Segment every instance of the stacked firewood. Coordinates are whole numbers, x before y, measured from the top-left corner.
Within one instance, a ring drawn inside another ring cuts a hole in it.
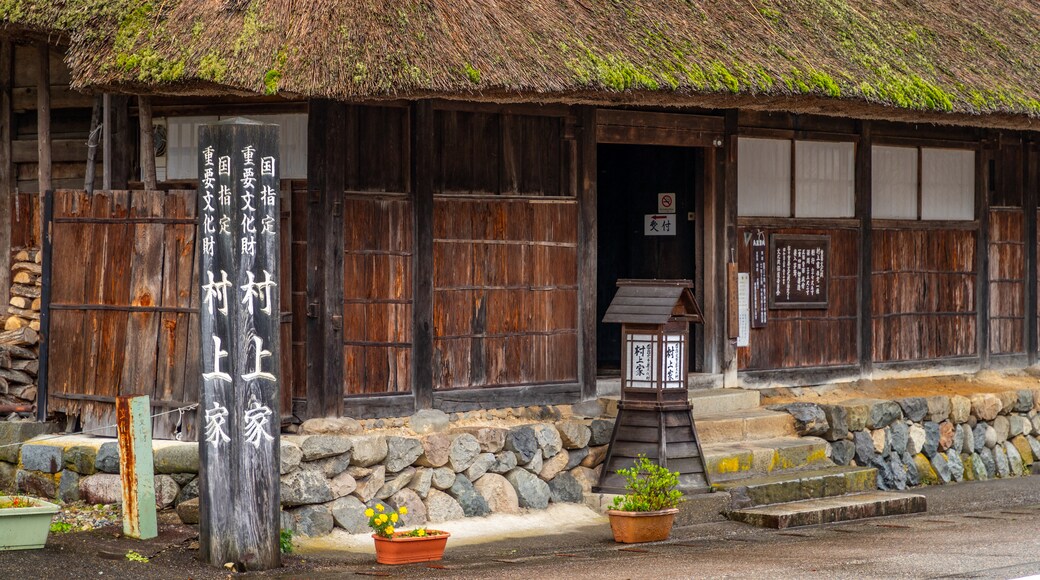
[[[40,280],[42,269],[42,252],[29,249],[20,249],[13,252],[12,261],[12,279],[10,304],[8,310],[9,315],[4,325],[4,330],[8,331],[17,330],[24,327],[28,327],[35,331],[40,330],[41,290]]]
[[[1,411],[11,404],[35,403],[37,391],[36,384],[39,365],[39,331],[40,326],[42,253],[38,250],[18,248],[12,252],[12,272],[11,297],[7,317],[3,325],[4,331],[0,333],[0,394],[8,396],[0,398],[8,404],[0,406]]]

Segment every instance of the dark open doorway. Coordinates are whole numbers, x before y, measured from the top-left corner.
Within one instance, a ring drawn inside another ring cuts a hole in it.
[[[700,268],[699,228],[696,219],[702,208],[704,180],[704,154],[700,148],[639,145],[599,145],[598,150],[598,207],[597,320],[601,320],[616,291],[616,280],[623,278],[662,279],[691,279],[696,289],[701,287]],[[597,362],[600,373],[613,374],[620,366],[621,350],[619,325],[599,322],[597,329]],[[700,324],[691,329],[690,372],[702,370],[703,358],[700,347]],[[674,193],[674,214],[659,212],[660,193]]]

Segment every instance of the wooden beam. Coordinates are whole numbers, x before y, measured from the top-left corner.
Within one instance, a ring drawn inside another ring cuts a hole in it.
[[[989,257],[989,193],[990,187],[989,162],[993,155],[996,140],[987,140],[981,150],[976,152],[975,189],[975,213],[979,226],[976,238],[976,275],[977,348],[980,368],[988,368],[990,347],[989,340],[989,298],[990,294]]]
[[[584,107],[580,110],[579,143],[580,167],[579,185],[577,193],[579,206],[578,257],[577,255],[579,311],[578,315],[579,337],[578,379],[581,386],[581,400],[589,400],[597,397],[597,295],[598,241],[597,202],[598,190],[597,145],[597,110],[592,107]]]
[[[737,234],[736,222],[737,218],[738,111],[732,108],[725,113],[724,165],[722,169],[724,177],[721,189],[722,198],[717,205],[718,232],[722,241],[717,248],[718,283],[724,298],[727,284],[727,263],[736,262]],[[724,385],[734,386],[726,383],[736,381],[738,369],[735,340],[729,340],[722,321],[727,319],[726,309],[728,300],[720,299],[717,303],[718,313],[722,368],[724,375]]]
[[[154,150],[154,130],[152,116],[151,98],[146,96],[138,96],[138,111],[141,146],[141,169],[143,185],[146,190],[157,190],[157,183]]]
[[[87,157],[84,181],[84,189],[89,194],[93,194],[96,169],[96,162],[98,145],[100,140],[101,118],[103,103],[103,97],[96,97],[93,106],[90,126],[87,144]]]
[[[52,189],[51,174],[51,138],[50,123],[51,119],[50,90],[50,53],[49,44],[40,42],[37,47],[38,81],[37,108],[37,141],[38,179],[40,195],[40,207],[43,207],[43,194],[47,191]]]
[[[1025,284],[1025,317],[1024,324],[1026,352],[1028,357],[1028,364],[1032,365],[1037,363],[1038,331],[1037,306],[1038,296],[1038,274],[1037,269],[1038,237],[1037,217],[1038,209],[1038,187],[1040,187],[1040,168],[1040,153],[1036,142],[1027,142],[1024,151],[1025,166],[1024,171],[1025,187],[1023,204],[1024,208],[1025,266],[1026,277]]]
[[[860,224],[859,282],[857,291],[858,317],[857,325],[858,349],[860,370],[863,375],[871,375],[873,367],[873,322],[872,299],[873,248],[872,237],[873,228],[872,219],[872,127],[870,121],[863,121],[861,125],[861,137],[856,147],[855,168],[855,214]]]
[[[112,130],[111,169],[111,188],[116,189],[127,189],[130,179],[132,160],[135,154],[135,145],[129,119],[129,96],[111,95],[112,108],[111,115]]]
[[[412,261],[413,269],[413,316],[412,384],[416,409],[433,408],[433,336],[434,212],[434,176],[436,165],[434,118],[433,104],[430,100],[416,102],[412,109],[411,149],[413,157],[412,167],[414,252]]]
[[[0,304],[9,304],[11,275],[10,268],[12,215],[12,199],[16,185],[15,167],[12,157],[12,124],[13,120],[12,101],[13,71],[14,67],[13,55],[14,51],[12,42],[2,41],[0,45]]]
[[[307,246],[307,418],[342,415],[343,391],[342,296],[343,287],[342,264],[343,232],[342,199],[345,186],[346,150],[343,139],[346,115],[346,105],[328,100],[313,100],[309,112],[308,140],[309,224]]]
[[[103,151],[102,155],[103,161],[103,177],[102,186],[103,190],[108,191],[112,189],[112,100],[111,94],[105,93],[102,98],[103,104],[103,117],[102,124],[103,130],[102,143]]]

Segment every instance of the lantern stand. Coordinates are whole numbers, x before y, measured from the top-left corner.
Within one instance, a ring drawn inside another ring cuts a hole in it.
[[[703,323],[703,316],[691,289],[693,285],[690,280],[636,280],[624,279],[617,282],[618,290],[602,321],[622,325],[621,399],[603,471],[593,491],[600,493],[625,493],[625,481],[616,471],[632,466],[637,456],[642,454],[679,475],[679,490],[686,494],[710,491],[710,483],[692,413],[688,390],[689,323]]]

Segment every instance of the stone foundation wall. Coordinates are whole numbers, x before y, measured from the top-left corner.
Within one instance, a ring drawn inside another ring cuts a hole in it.
[[[1019,390],[991,394],[915,397],[894,400],[854,399],[835,404],[794,403],[769,407],[775,410],[785,410],[794,417],[800,434],[821,437],[829,442],[831,460],[840,465],[858,465],[878,468],[877,484],[880,489],[903,489],[914,486],[1018,476],[1028,474],[1032,464],[1040,458],[1040,390]]]
[[[382,429],[347,418],[310,420],[301,426],[300,433],[281,435],[281,475],[282,527],[304,535],[324,535],[339,527],[356,534],[367,530],[364,508],[381,501],[392,507],[408,506],[402,526],[407,527],[493,513],[518,513],[522,509],[544,509],[551,503],[592,501],[591,488],[599,478],[614,422],[600,404],[592,404],[590,416],[558,408],[501,410],[491,423],[483,413],[448,416],[438,411],[423,411],[410,418],[383,420]],[[83,436],[65,436],[0,447],[0,488],[68,501],[83,500],[92,503],[120,503],[118,444],[112,439]],[[198,443],[154,442],[156,500],[160,508],[175,507],[185,520],[197,517]],[[0,445],[20,442],[40,434],[45,426],[26,422],[0,424]]]

